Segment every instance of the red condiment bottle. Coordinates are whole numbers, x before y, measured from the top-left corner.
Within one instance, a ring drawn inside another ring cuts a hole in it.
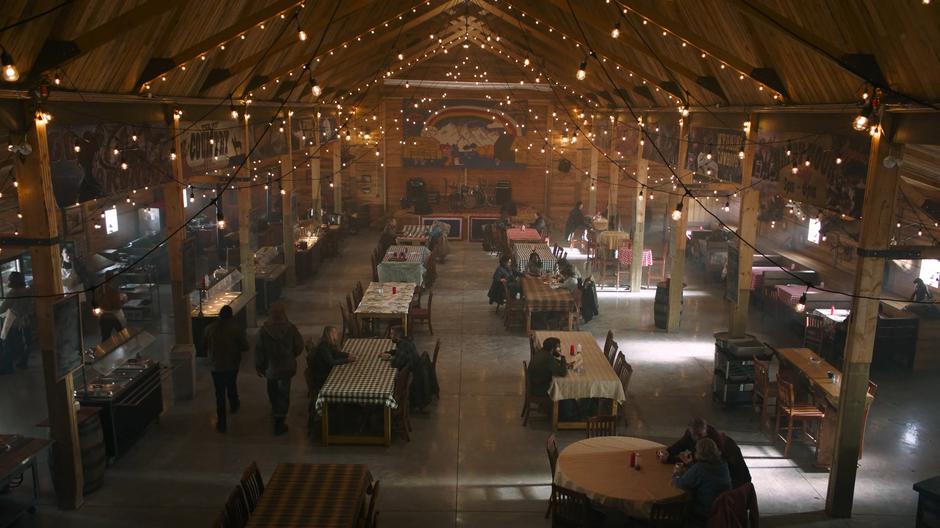
[[[393,295],[397,294],[397,288],[398,287],[394,286],[392,288],[392,293]]]
[[[635,452],[631,452],[630,457],[630,468],[635,467],[636,464],[637,452],[633,451]]]
[[[575,352],[575,348],[574,344],[571,344],[570,347],[569,354],[573,356]]]

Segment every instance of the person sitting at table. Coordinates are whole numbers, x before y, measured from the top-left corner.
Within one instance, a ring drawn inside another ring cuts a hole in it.
[[[435,220],[430,227],[428,239],[427,246],[430,251],[434,251],[434,250],[440,242],[442,238],[443,234],[443,228],[441,223]]]
[[[701,418],[697,417],[690,422],[683,436],[661,453],[660,460],[664,463],[672,463],[681,462],[688,465],[694,462],[694,450],[697,442],[705,437],[711,439],[719,449],[723,458],[728,464],[733,485],[737,487],[751,480],[751,476],[739,447],[731,437],[719,431]]]
[[[379,246],[383,254],[388,248],[396,243],[397,225],[396,220],[391,219],[386,225],[381,234],[379,240]]]
[[[340,332],[335,326],[325,326],[320,340],[314,348],[308,348],[306,361],[311,383],[311,397],[315,399],[334,366],[353,362],[357,359],[353,355],[343,352],[340,347]]]
[[[561,341],[557,338],[551,337],[544,340],[540,349],[536,350],[530,360],[527,370],[529,385],[527,389],[530,395],[547,396],[553,377],[565,377],[569,371],[561,349]],[[559,400],[559,418],[563,421],[577,421],[581,415],[579,411],[578,402],[572,399]]]
[[[536,230],[543,236],[547,235],[548,229],[547,222],[542,212],[537,210],[536,215],[536,219],[528,226]]]
[[[731,480],[728,464],[723,459],[716,443],[711,438],[700,438],[695,445],[695,462],[686,469],[683,465],[678,467],[673,477],[673,482],[676,487],[689,492],[693,495],[692,510],[693,520],[700,521],[706,520],[716,498],[724,492],[732,489]]]
[[[561,279],[559,287],[568,289],[573,295],[578,287],[578,280],[574,268],[570,264],[559,268],[559,272]]]
[[[521,286],[517,278],[517,274],[511,267],[509,255],[505,254],[500,256],[498,266],[493,274],[491,285],[488,294],[489,303],[500,305],[506,301],[504,292],[502,286],[504,280],[509,291],[510,295],[517,296],[521,293]]]
[[[389,351],[385,357],[390,360],[390,363],[393,368],[400,369],[411,366],[412,367],[417,363],[418,355],[415,345],[405,334],[403,327],[399,325],[390,327],[390,338],[395,345],[395,349]]]

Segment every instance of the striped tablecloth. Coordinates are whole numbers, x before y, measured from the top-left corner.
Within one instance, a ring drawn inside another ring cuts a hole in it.
[[[556,265],[556,259],[551,250],[545,243],[539,243],[535,244],[529,243],[514,243],[514,250],[518,271],[523,272],[527,271],[528,262],[531,254],[534,249],[541,260],[541,269],[543,273],[553,273]]]
[[[579,374],[570,370],[565,377],[553,377],[552,383],[549,389],[549,396],[555,401],[570,399],[593,398],[605,398],[621,402],[626,400],[620,380],[611,366],[591,333],[584,332],[536,331],[535,338],[539,344],[551,336],[561,340],[561,349],[567,362],[572,362],[575,358],[569,354],[570,346],[582,346],[583,372]]]
[[[399,315],[403,316],[407,314],[416,288],[416,284],[409,282],[371,282],[364,293],[363,297],[355,311],[356,315],[367,317],[381,315],[389,316],[394,315]],[[393,288],[397,288],[397,293],[393,294]]]
[[[265,488],[258,504],[248,521],[246,528],[351,528],[357,525],[367,488],[372,483],[372,476],[365,465],[357,464],[278,464]]]
[[[538,278],[528,277],[523,277],[521,281],[523,293],[528,310],[532,312],[550,311],[553,312],[568,312],[574,310],[574,298],[571,292],[565,288],[553,288]]]
[[[419,245],[426,244],[429,232],[429,226],[419,225],[403,225],[400,232],[400,233],[396,238],[396,244]]]
[[[534,243],[543,242],[543,240],[540,234],[536,229],[528,228],[509,228],[506,230],[507,240],[511,243],[525,242]]]
[[[423,246],[405,245],[391,245],[387,251],[381,263],[377,267],[378,277],[381,282],[412,282],[418,285],[422,285],[430,250]],[[392,260],[396,254],[405,253],[405,260]]]
[[[324,402],[333,403],[351,403],[380,405],[396,409],[397,403],[394,398],[394,389],[395,369],[391,367],[389,362],[380,358],[381,354],[395,348],[391,339],[347,339],[343,346],[343,351],[357,357],[355,362],[334,366],[319,393],[315,407],[320,411]]]

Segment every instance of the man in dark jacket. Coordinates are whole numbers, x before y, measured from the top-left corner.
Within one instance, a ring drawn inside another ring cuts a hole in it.
[[[255,365],[258,375],[267,379],[267,390],[274,420],[274,435],[286,434],[288,428],[285,422],[289,408],[291,380],[296,372],[296,359],[304,349],[302,336],[296,327],[287,318],[284,304],[274,303],[270,309],[269,319],[265,322],[259,331],[255,351]]]
[[[529,394],[543,396],[547,394],[554,376],[563,377],[568,373],[566,363],[561,354],[561,341],[556,338],[546,338],[541,349],[535,351],[528,366]]]
[[[408,366],[414,367],[419,358],[416,348],[412,341],[405,336],[402,326],[393,326],[390,330],[390,337],[397,347],[390,354],[391,367],[398,369],[402,369]]]
[[[239,412],[240,404],[236,382],[242,355],[249,347],[245,331],[234,318],[232,308],[227,305],[221,308],[218,319],[205,329],[205,339],[215,391],[217,414],[217,430],[222,433],[226,432],[227,423],[226,406],[226,394],[232,414]]]
[[[709,438],[713,440],[721,452],[723,458],[728,464],[732,482],[732,488],[736,488],[741,485],[751,481],[751,477],[745,461],[739,447],[733,439],[710,425],[703,418],[694,418],[690,423],[683,437],[667,448],[660,459],[663,463],[671,463],[682,462],[689,466],[694,460],[693,455],[696,443],[700,438]]]
[[[307,366],[310,373],[312,397],[319,392],[334,366],[355,361],[355,357],[341,350],[339,345],[340,341],[340,332],[335,326],[326,326],[320,341],[315,348],[308,351],[307,360]]]

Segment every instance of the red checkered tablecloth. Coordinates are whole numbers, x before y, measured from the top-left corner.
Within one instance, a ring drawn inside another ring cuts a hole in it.
[[[633,255],[632,246],[623,246],[618,251],[618,258],[621,264],[628,265],[632,264]],[[641,267],[647,267],[652,266],[653,260],[652,251],[649,249],[644,249],[642,255]]]
[[[510,228],[506,230],[507,239],[510,243],[515,242],[530,242],[537,243],[543,241],[541,235],[536,229],[528,228],[524,229],[520,228]]]

